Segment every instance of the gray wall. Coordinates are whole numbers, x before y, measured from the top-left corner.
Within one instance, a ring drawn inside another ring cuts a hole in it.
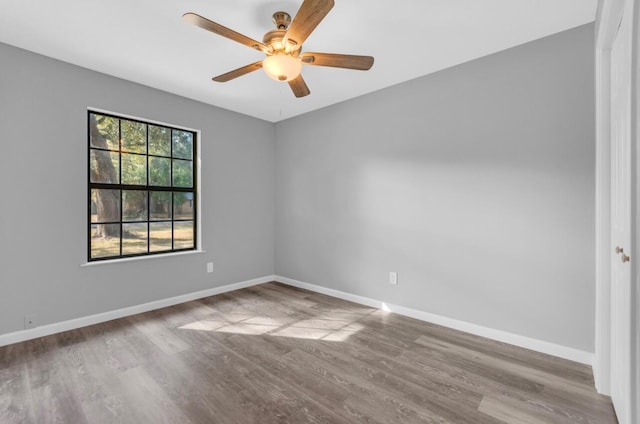
[[[0,255],[0,334],[23,329],[23,315],[36,313],[40,325],[88,315],[276,273],[287,277],[593,352],[594,293],[593,252],[594,199],[593,26],[588,25],[274,125],[100,74],[0,44],[0,127],[1,131],[0,176],[3,182]],[[94,107],[202,130],[202,206],[203,254],[85,267],[80,267],[86,260],[86,107]],[[399,271],[399,286],[388,285],[388,271]],[[214,274],[205,273],[208,260],[216,263]]]
[[[594,94],[593,25],[587,25],[277,124],[276,129],[276,271],[278,275],[592,352],[594,348]],[[388,284],[388,271],[399,272],[399,286]]]
[[[40,324],[56,322],[273,274],[274,270],[274,150],[275,132],[273,124],[209,106],[0,44],[0,179],[2,183],[0,278],[0,334],[23,329],[23,315],[36,313]],[[94,107],[201,130],[202,190],[202,246],[207,253],[80,268],[86,260],[87,216],[87,107]],[[213,274],[206,274],[207,261],[214,261],[216,268]]]

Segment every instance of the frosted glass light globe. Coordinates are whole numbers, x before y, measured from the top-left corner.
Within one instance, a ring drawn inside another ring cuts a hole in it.
[[[263,60],[262,65],[264,71],[269,77],[277,81],[289,81],[295,78],[300,74],[302,67],[300,59],[284,54],[276,54],[274,55],[268,56]]]

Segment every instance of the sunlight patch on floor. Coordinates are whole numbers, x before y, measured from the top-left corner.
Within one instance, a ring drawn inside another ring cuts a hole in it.
[[[278,328],[278,326],[272,325],[247,324],[243,323],[236,323],[223,327],[215,329],[214,331],[224,333],[244,334],[249,335],[258,335],[265,334]]]
[[[356,322],[374,312],[359,313],[340,310],[331,310],[319,317],[311,317],[303,319],[293,316],[271,317],[260,315],[236,314],[224,314],[223,318],[218,317],[195,321],[178,327],[178,329],[249,335],[262,335],[266,334],[272,336],[313,340],[344,341],[364,328],[364,326]]]
[[[317,340],[321,339],[329,334],[331,330],[312,328],[301,328],[293,326],[290,326],[270,334],[274,336],[294,338],[303,339],[312,339]]]
[[[200,320],[202,321],[197,321],[178,327],[181,329],[208,331],[216,330],[215,329],[229,325],[230,324],[226,322],[207,320]]]

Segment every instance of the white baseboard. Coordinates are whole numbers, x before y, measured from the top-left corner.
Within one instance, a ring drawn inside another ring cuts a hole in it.
[[[57,333],[108,321],[166,307],[219,294],[273,281],[276,277],[272,275],[241,282],[226,285],[155,301],[115,310],[37,327],[31,329],[18,331],[0,335],[0,346],[3,346]]]
[[[482,326],[402,306],[390,304],[382,301],[348,293],[280,276],[275,276],[274,280],[285,284],[372,307],[388,311],[420,320],[476,335],[543,353],[589,365],[593,365],[594,357],[593,353],[588,352],[565,346]]]
[[[271,275],[263,277],[186,294],[115,310],[28,329],[0,335],[0,346],[7,345],[83,327],[195,300],[272,281],[277,281],[285,284],[395,313],[428,322],[536,351],[585,364],[593,365],[594,354],[589,352],[478,325],[434,314],[328,288],[276,275]]]

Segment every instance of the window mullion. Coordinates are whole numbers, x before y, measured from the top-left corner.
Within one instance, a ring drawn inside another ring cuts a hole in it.
[[[150,246],[150,229],[151,211],[150,180],[150,169],[149,146],[149,126],[150,125],[146,124],[146,150],[147,158],[146,156],[147,166],[147,185],[146,196],[147,200],[146,204],[147,210],[147,254],[151,253]]]
[[[124,198],[123,193],[124,189],[120,188],[120,205],[119,209],[120,217],[120,223],[119,225],[120,229],[119,248],[119,252],[120,256],[123,256],[123,247],[124,227],[122,222],[123,218]],[[119,182],[121,188],[122,186],[122,136],[121,121],[122,120],[118,119],[118,127],[119,167]]]

